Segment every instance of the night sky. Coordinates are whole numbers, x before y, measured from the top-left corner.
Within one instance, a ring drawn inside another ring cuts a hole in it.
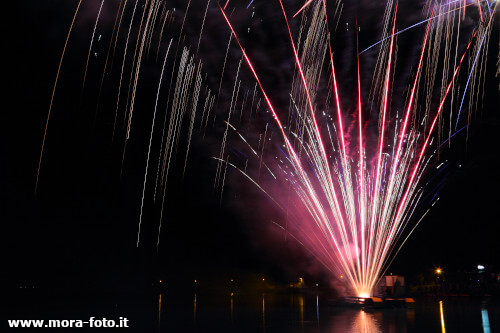
[[[81,95],[81,86],[89,42],[100,0],[84,0],[65,57],[52,111],[37,194],[35,188],[37,164],[54,81],[62,49],[77,1],[17,1],[3,25],[3,83],[0,177],[1,258],[1,285],[11,289],[23,284],[71,289],[113,286],[118,291],[159,278],[180,282],[196,278],[225,279],[235,275],[262,274],[278,281],[287,282],[305,274],[315,279],[327,279],[316,261],[297,244],[270,226],[271,220],[280,218],[280,213],[255,187],[235,173],[230,176],[221,202],[219,193],[213,190],[216,163],[211,157],[217,154],[223,131],[210,128],[205,140],[196,130],[193,136],[186,174],[182,177],[184,155],[180,154],[169,181],[159,251],[156,247],[159,205],[147,199],[140,248],[136,247],[142,187],[154,98],[158,80],[157,65],[146,59],[141,77],[143,84],[137,97],[132,136],[122,165],[124,132],[120,130],[112,141],[115,96],[112,83],[105,85],[97,113],[96,107],[103,62],[99,55],[106,53],[118,0],[106,3],[101,30],[104,39],[93,46],[100,57],[91,58],[85,90]],[[498,23],[491,36],[484,100],[479,112],[473,115],[468,134],[464,131],[455,137],[451,149],[446,149],[441,158],[448,160],[447,169],[430,183],[429,196],[421,202],[412,219],[415,223],[430,205],[434,187],[439,184],[439,200],[409,239],[389,269],[392,273],[414,275],[441,266],[447,269],[471,269],[480,263],[500,270],[499,188],[500,184],[499,130],[500,126],[498,79],[494,77],[498,39]],[[282,60],[290,56],[290,49],[271,46],[282,42],[288,46],[281,21],[274,18],[270,9],[255,1],[256,15],[262,15],[261,29],[268,31],[271,36],[246,44],[260,69],[270,68],[263,80],[273,90],[287,85],[293,74],[293,64]],[[229,33],[214,2],[210,8],[199,53],[213,87],[217,86]],[[195,3],[185,27],[187,42],[196,44],[204,7]],[[229,55],[228,73],[232,73],[242,54],[235,48]],[[360,2],[350,11],[346,9],[345,20],[351,22],[365,2]],[[181,21],[185,6],[180,2],[176,16],[176,25]],[[248,71],[243,68],[242,75],[252,89],[254,84]],[[367,33],[361,41],[365,46],[378,37]],[[287,103],[288,94],[276,97],[278,103]],[[220,98],[227,101],[231,91],[225,91]],[[352,43],[345,42],[346,50],[352,51]],[[235,12],[234,22],[238,22],[240,10]],[[115,72],[121,63],[116,59]],[[299,1],[289,6],[299,7]]]

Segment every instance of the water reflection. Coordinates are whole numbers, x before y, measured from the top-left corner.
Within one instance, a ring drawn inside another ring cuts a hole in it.
[[[193,309],[193,320],[194,324],[196,324],[197,308],[197,295],[195,292],[194,296],[194,300],[193,304],[194,302]]]
[[[415,321],[415,310],[413,309],[407,309],[406,312],[406,322],[409,324],[413,324]]]
[[[231,296],[230,301],[231,320],[231,323],[235,322],[234,321],[234,294],[232,291],[230,295]]]
[[[480,304],[477,300],[470,301],[462,300],[443,300],[429,299],[420,301],[413,309],[358,309],[333,305],[321,296],[316,295],[260,293],[256,295],[239,294],[226,292],[220,294],[219,298],[202,296],[202,302],[198,303],[198,293],[190,293],[188,297],[179,300],[170,294],[157,293],[155,297],[152,319],[154,326],[158,326],[159,332],[194,332],[198,331],[233,332],[243,327],[250,332],[291,332],[312,333],[316,332],[379,333],[384,332],[393,333],[439,331],[443,332],[461,330],[466,332],[479,331],[491,333],[498,322],[498,304],[493,302]]]
[[[446,332],[445,325],[444,316],[443,305],[443,301],[439,301],[440,314],[441,326],[442,333],[444,333]]]
[[[303,295],[299,295],[298,297],[300,313],[300,319],[301,325],[303,328],[304,324],[304,297]]]
[[[265,326],[266,328],[265,319],[265,294],[262,294],[262,313],[263,329],[265,333]]]
[[[162,301],[161,297],[162,295],[160,292],[159,296],[158,307],[158,327],[160,330],[161,326],[161,299]]]
[[[490,333],[490,325],[489,320],[488,311],[485,304],[483,302],[481,310],[482,320],[483,333]]]
[[[367,313],[364,311],[359,311],[355,317],[350,331],[354,333],[354,332],[373,333],[381,333],[382,331],[377,320],[375,318],[373,314]]]
[[[319,296],[316,296],[316,310],[317,322],[319,326]]]

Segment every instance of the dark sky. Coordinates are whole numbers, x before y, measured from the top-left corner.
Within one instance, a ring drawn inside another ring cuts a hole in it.
[[[228,276],[248,273],[265,274],[284,281],[295,278],[317,264],[293,242],[273,233],[268,221],[279,215],[270,203],[250,184],[240,185],[244,180],[233,175],[222,202],[212,188],[216,163],[210,158],[219,146],[217,139],[201,139],[199,133],[194,134],[186,176],[177,168],[172,175],[167,196],[160,248],[156,252],[156,238],[159,207],[149,199],[146,204],[141,247],[135,245],[150,123],[158,74],[157,67],[146,62],[141,79],[153,83],[150,90],[143,87],[137,98],[133,132],[122,168],[123,131],[111,141],[114,96],[111,88],[105,88],[98,113],[96,107],[103,61],[91,62],[85,90],[81,95],[81,85],[88,46],[99,1],[85,1],[66,54],[51,115],[38,192],[34,192],[37,166],[45,123],[59,58],[77,1],[24,1],[16,4],[10,21],[4,25],[3,70],[2,129],[0,174],[2,231],[1,244],[2,279],[13,285],[20,283],[51,284],[73,279],[84,285],[102,285],[126,283],[127,279],[146,280],[160,276],[181,280],[204,276]],[[499,219],[497,209],[500,201],[499,146],[498,80],[494,76],[498,32],[492,35],[483,109],[473,117],[467,142],[465,132],[453,139],[453,148],[443,153],[449,161],[446,172],[431,183],[431,188],[444,180],[439,195],[440,199],[406,243],[390,270],[411,274],[439,265],[467,269],[479,263],[500,267]],[[220,75],[220,61],[230,34],[213,3],[200,50],[207,64],[208,77]],[[279,63],[286,51],[276,48],[265,57],[257,51],[251,51],[261,68],[274,65],[267,82],[270,87],[291,79],[289,63]],[[187,20],[185,31],[197,38],[201,13]],[[111,1],[103,15],[107,34],[116,12]],[[277,38],[248,46],[268,50],[276,40],[286,42],[286,35],[276,33]],[[245,199],[262,206],[262,213],[240,210]],[[103,33],[103,41],[95,44],[96,53],[106,53],[108,37]],[[430,200],[424,200],[417,210],[413,222],[429,207]],[[279,28],[280,20],[261,24],[271,32]],[[228,57],[233,66],[241,56],[236,49]],[[257,6],[256,15],[262,15],[263,9]],[[214,137],[220,136],[220,130],[214,130]],[[354,11],[345,14],[352,19]],[[202,13],[197,6],[193,12]]]

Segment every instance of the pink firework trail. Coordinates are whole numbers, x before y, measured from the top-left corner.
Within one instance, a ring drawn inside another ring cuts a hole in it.
[[[483,32],[475,31],[458,61],[436,108],[428,120],[430,125],[419,131],[415,119],[417,95],[425,61],[425,56],[429,49],[431,26],[435,20],[434,11],[430,14],[418,58],[418,65],[412,78],[408,98],[405,104],[402,119],[391,120],[389,116],[391,105],[391,88],[394,74],[396,25],[398,5],[397,0],[393,11],[385,57],[385,68],[382,87],[376,152],[367,150],[367,139],[370,135],[364,127],[359,54],[357,58],[357,93],[356,108],[357,147],[351,157],[348,147],[356,142],[347,142],[344,115],[340,105],[338,78],[335,70],[325,1],[309,6],[312,1],[306,1],[304,5],[294,16],[315,6],[313,15],[325,28],[324,50],[329,63],[333,96],[335,101],[336,125],[328,115],[325,122],[320,122],[314,100],[313,83],[306,66],[307,55],[300,55],[293,38],[288,19],[283,3],[279,0],[280,7],[285,21],[301,88],[296,88],[291,94],[297,117],[295,130],[286,127],[263,86],[261,80],[225,12],[225,6],[220,10],[242,53],[245,61],[259,86],[286,148],[278,168],[286,182],[293,188],[295,200],[292,205],[297,212],[292,219],[298,221],[288,231],[334,274],[343,276],[355,294],[362,297],[371,295],[378,280],[397,251],[398,242],[422,194],[418,184],[432,157],[427,151],[438,121],[463,62],[472,44]],[[245,172],[240,170],[268,195],[273,196]],[[295,103],[294,94],[302,96],[302,107]],[[490,26],[493,18],[490,14],[489,21],[481,23]],[[331,142],[324,140],[326,129]]]

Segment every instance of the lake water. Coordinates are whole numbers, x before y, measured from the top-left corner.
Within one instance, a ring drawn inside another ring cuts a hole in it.
[[[500,332],[500,300],[496,299],[464,298],[446,299],[430,298],[417,299],[415,309],[389,309],[367,310],[335,306],[324,296],[296,294],[251,294],[225,293],[172,295],[166,292],[156,294],[127,296],[112,299],[101,295],[60,295],[56,297],[50,294],[28,294],[16,297],[14,301],[10,301],[0,317],[5,319],[88,319],[89,317],[115,319],[121,316],[128,318],[130,327],[126,329],[111,329],[116,332],[140,332],[149,333],[186,332],[299,332],[303,333],[316,332],[363,332],[367,333],[390,332],[400,333],[411,332]],[[74,329],[39,329],[36,331],[55,332],[86,332],[105,331],[110,329],[72,328]]]
[[[389,309],[367,310],[334,306],[320,296],[307,296],[299,294],[281,295],[266,294],[260,295],[228,296],[225,303],[211,298],[206,299],[199,295],[193,295],[191,307],[184,303],[173,301],[169,302],[167,294],[162,294],[161,302],[158,298],[158,332],[359,332],[477,332],[500,332],[500,308],[498,302],[478,299],[438,299],[434,298],[419,300],[414,309]]]

